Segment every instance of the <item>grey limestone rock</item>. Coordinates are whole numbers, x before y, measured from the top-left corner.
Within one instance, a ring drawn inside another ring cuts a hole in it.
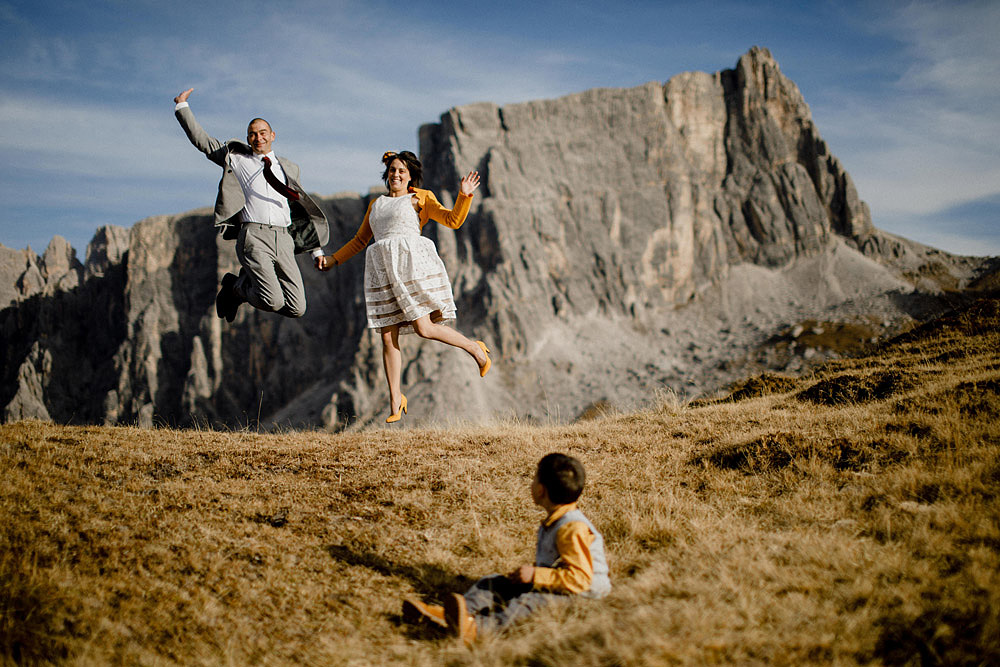
[[[41,349],[40,345],[36,342],[31,348],[27,356],[18,369],[16,377],[16,391],[13,398],[4,408],[3,417],[5,422],[26,419],[36,419],[50,421],[51,417],[45,405],[43,379],[49,373],[51,366],[51,355]]]
[[[46,284],[44,275],[38,264],[39,259],[37,256],[29,255],[27,261],[27,266],[15,283],[17,296],[21,299],[43,291]]]
[[[83,277],[83,267],[77,259],[75,251],[63,237],[55,235],[40,258],[29,248],[22,251],[8,249],[0,245],[0,307],[5,307],[39,293],[51,295],[58,291],[68,291],[79,285]]]
[[[34,266],[37,273],[37,257],[30,249],[20,250],[11,249],[0,245],[0,308],[4,308],[22,298],[21,286],[24,282],[23,277],[29,267]],[[39,273],[36,279],[28,282],[34,283],[36,291],[44,282]]]
[[[77,260],[75,251],[65,238],[57,235],[51,240],[42,257],[41,267],[46,280],[45,291],[50,294],[57,290],[62,291],[71,290],[79,284],[83,273],[83,265]]]
[[[113,225],[108,225],[99,228],[91,241],[87,246],[85,264],[85,272],[88,277],[101,277],[112,266],[122,262],[129,246],[129,229]]]

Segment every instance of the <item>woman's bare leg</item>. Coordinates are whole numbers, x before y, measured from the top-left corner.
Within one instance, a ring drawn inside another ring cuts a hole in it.
[[[445,325],[433,323],[430,319],[430,315],[426,315],[412,322],[414,330],[420,337],[445,343],[463,349],[473,357],[481,370],[487,361],[487,357],[480,346],[466,337],[458,331]]]
[[[401,401],[401,352],[398,341],[399,331],[399,325],[392,325],[381,330],[381,334],[383,346],[383,365],[390,395],[390,411],[392,415],[398,412]]]

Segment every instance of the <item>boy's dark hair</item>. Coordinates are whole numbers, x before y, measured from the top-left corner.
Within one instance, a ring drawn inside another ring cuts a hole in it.
[[[585,471],[582,463],[575,458],[561,453],[549,453],[538,462],[537,473],[538,481],[546,490],[549,500],[556,504],[566,504],[574,502],[580,497],[585,483]]]

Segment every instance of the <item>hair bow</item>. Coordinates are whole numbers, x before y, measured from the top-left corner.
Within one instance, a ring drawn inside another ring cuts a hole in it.
[[[387,151],[383,154],[382,161],[385,161],[397,155],[397,153],[393,151]]]

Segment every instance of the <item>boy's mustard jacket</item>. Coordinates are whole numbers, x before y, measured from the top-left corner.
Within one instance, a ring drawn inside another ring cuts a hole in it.
[[[461,227],[465,220],[470,209],[473,196],[459,193],[453,209],[443,207],[431,191],[419,188],[409,187],[410,192],[418,198],[420,230],[432,219],[450,229],[457,229]],[[333,254],[336,264],[342,264],[366,247],[373,237],[369,221],[369,217],[376,198],[369,205],[361,225],[354,237]]]

